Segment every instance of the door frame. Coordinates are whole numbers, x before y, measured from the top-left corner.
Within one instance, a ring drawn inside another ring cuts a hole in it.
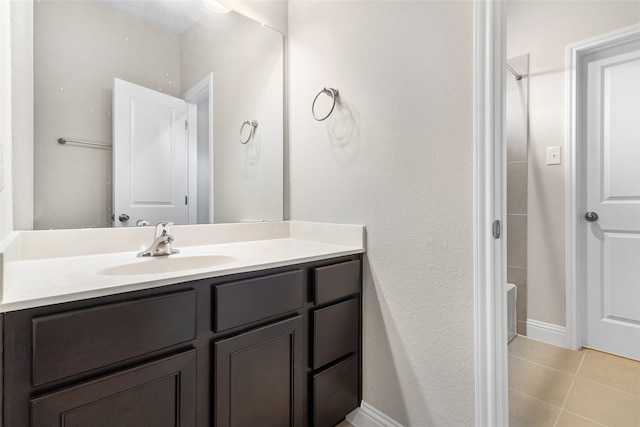
[[[498,239],[493,238],[493,224],[497,219],[502,225],[506,216],[506,181],[505,177],[506,157],[504,124],[505,120],[506,28],[506,1],[474,0],[474,137],[474,172],[474,198],[473,203],[474,233],[474,289],[475,323],[474,327],[475,351],[475,422],[477,426],[508,426],[507,332],[506,283],[506,229]]]
[[[566,188],[566,237],[566,346],[577,351],[586,341],[587,330],[583,326],[587,316],[586,285],[584,278],[584,271],[586,264],[586,223],[582,220],[582,213],[586,211],[586,171],[584,167],[586,160],[586,150],[581,149],[580,144],[585,123],[586,108],[585,101],[579,90],[586,76],[582,61],[585,55],[626,43],[633,38],[640,38],[640,23],[566,46],[566,89],[567,111],[566,119],[567,139],[565,158]]]
[[[197,224],[197,206],[198,204],[196,186],[197,182],[197,128],[191,124],[197,123],[197,118],[195,104],[207,99],[209,111],[208,135],[210,176],[209,177],[209,223],[214,223],[214,146],[213,141],[214,137],[213,102],[214,97],[213,90],[213,74],[211,72],[192,87],[185,92],[181,97],[187,102],[188,108],[189,125],[188,132],[188,190],[189,200],[197,202],[188,204],[188,214],[189,224]]]

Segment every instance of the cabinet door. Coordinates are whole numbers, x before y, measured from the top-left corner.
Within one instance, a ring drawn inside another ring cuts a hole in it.
[[[39,397],[31,400],[31,426],[36,427],[138,427],[143,426],[166,427],[195,427],[196,356],[194,349],[180,354],[56,392]]]
[[[296,317],[264,327],[227,339],[215,343],[215,427],[267,427],[302,426],[303,390],[303,320],[301,315]]]

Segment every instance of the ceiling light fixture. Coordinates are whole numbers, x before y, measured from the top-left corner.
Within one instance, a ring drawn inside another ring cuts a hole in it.
[[[215,13],[222,14],[229,13],[232,9],[226,6],[220,2],[216,0],[203,0],[203,4],[207,7],[206,8]]]

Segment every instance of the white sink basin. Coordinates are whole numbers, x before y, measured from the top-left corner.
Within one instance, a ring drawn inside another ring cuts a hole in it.
[[[135,275],[144,274],[165,273],[213,267],[236,261],[234,257],[222,255],[171,255],[167,256],[163,256],[139,258],[132,262],[111,267],[98,272],[103,275]]]

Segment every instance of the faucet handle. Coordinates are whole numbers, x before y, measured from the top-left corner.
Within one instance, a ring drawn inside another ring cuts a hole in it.
[[[174,224],[171,222],[166,222],[164,221],[157,224],[156,227],[155,237],[157,237],[168,234],[170,230],[170,227]]]

